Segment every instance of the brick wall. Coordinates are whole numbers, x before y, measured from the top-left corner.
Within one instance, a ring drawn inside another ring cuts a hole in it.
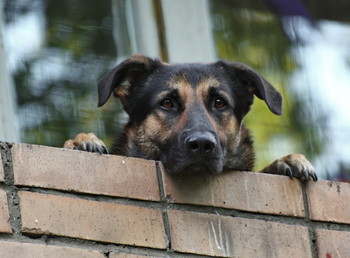
[[[36,145],[0,143],[0,257],[144,257],[148,256],[163,257],[188,257],[211,256],[236,257],[350,257],[350,184],[327,181],[311,182],[301,185],[298,180],[292,180],[287,177],[247,172],[231,172],[219,176],[199,175],[170,177],[159,162],[116,156],[109,156]]]

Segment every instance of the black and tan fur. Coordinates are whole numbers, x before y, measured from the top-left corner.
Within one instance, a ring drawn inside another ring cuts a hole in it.
[[[246,65],[223,61],[205,64],[169,64],[140,55],[136,55],[121,63],[103,77],[98,85],[99,99],[99,106],[103,106],[112,93],[119,98],[129,118],[124,130],[110,150],[111,154],[122,155],[162,161],[168,172],[173,173],[202,172],[207,171],[213,174],[218,174],[225,170],[231,170],[252,171],[254,164],[254,156],[253,145],[249,132],[243,124],[243,118],[248,113],[253,102],[254,95],[265,101],[269,109],[277,115],[281,114],[282,99],[280,94],[262,77]],[[304,180],[317,180],[315,172],[309,161],[302,154],[292,154],[275,161],[261,172],[286,175]],[[93,134],[79,134],[76,139],[67,141],[64,147],[101,152],[107,152],[105,145]]]

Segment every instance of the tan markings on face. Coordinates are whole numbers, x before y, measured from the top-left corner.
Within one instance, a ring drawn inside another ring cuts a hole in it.
[[[221,89],[220,88],[221,83],[215,78],[213,77],[209,77],[207,78],[202,80],[199,84],[197,88],[197,94],[198,98],[200,95],[204,101],[205,100],[209,97],[210,91],[213,88]],[[224,91],[220,91],[219,89],[220,94],[221,94],[225,95],[228,100],[230,97],[228,93]]]
[[[175,124],[174,123],[171,131],[175,134],[178,134],[183,130],[186,125],[188,118],[188,109],[185,109],[180,115],[178,119]]]
[[[212,77],[207,77],[209,78],[204,78],[199,84],[197,88],[197,93],[196,91],[198,98],[200,95],[203,100],[207,99],[211,88],[218,88],[220,85],[220,83],[216,78]]]
[[[172,124],[170,124],[168,118],[167,120],[166,114],[162,112],[157,111],[150,114],[142,123],[139,127],[137,133],[137,142],[138,146],[142,149],[142,151],[152,157],[159,153],[159,144],[166,144],[167,141],[171,136],[173,132]]]
[[[181,74],[179,74],[175,76],[168,82],[168,84],[170,88],[178,91],[179,96],[182,101],[182,102],[186,104],[194,101],[195,95],[194,89],[188,81],[185,75]]]
[[[181,132],[185,126],[187,121],[188,117],[189,106],[193,103],[194,103],[196,99],[195,92],[192,86],[188,81],[186,77],[182,74],[180,74],[174,77],[168,82],[171,89],[177,90],[181,103],[184,107],[183,111],[180,115],[175,124],[172,125],[172,130],[171,128],[172,133],[176,134]]]
[[[220,85],[220,83],[216,78],[212,77],[208,77],[201,80],[201,81],[196,89],[196,98],[201,100],[199,105],[203,108],[205,116],[214,130],[218,135],[221,143],[226,145],[227,139],[226,134],[221,125],[217,123],[213,117],[209,113],[205,104],[207,99],[209,98],[210,90],[213,88],[218,88]]]
[[[223,128],[223,130],[219,130],[223,133],[225,133],[225,137],[227,138],[227,149],[234,150],[236,149],[239,143],[241,138],[240,131],[240,125],[234,115],[228,115],[224,117],[222,126]]]
[[[212,117],[205,107],[205,114],[213,129],[215,130],[219,137],[221,144],[227,145],[227,148],[234,149],[236,148],[240,139],[240,135],[239,134],[240,130],[240,126],[237,120],[233,114],[229,111],[225,111],[222,113],[222,117],[219,123]],[[219,88],[221,84],[215,77],[209,77],[202,80],[199,84],[197,88],[196,93],[197,98],[202,98],[202,104],[204,107],[205,100],[209,98],[210,90],[213,88]],[[226,96],[227,100],[231,97],[226,92],[222,91],[220,93]]]

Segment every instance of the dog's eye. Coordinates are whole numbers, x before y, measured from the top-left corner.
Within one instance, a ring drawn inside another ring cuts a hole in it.
[[[163,100],[162,100],[160,104],[161,106],[167,109],[174,108],[174,104],[172,100],[168,98],[167,98]]]
[[[221,109],[225,107],[226,105],[225,99],[224,101],[222,98],[216,98],[214,102],[214,108],[217,109]]]

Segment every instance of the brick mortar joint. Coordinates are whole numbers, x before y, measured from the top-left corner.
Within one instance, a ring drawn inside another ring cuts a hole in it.
[[[171,237],[170,224],[168,214],[168,208],[163,208],[162,215],[163,222],[165,231],[167,251],[171,251]],[[165,191],[163,182],[163,178],[161,169],[161,165],[159,161],[156,161],[156,169],[158,184],[160,196],[160,203],[164,204],[165,202],[165,205],[167,201],[165,195]]]
[[[308,231],[310,243],[310,247],[311,251],[313,257],[317,257],[318,255],[316,243],[316,239],[315,228],[314,224],[313,224],[311,219],[310,210],[307,193],[307,183],[303,182],[301,185],[302,189],[303,205],[304,206],[305,220],[308,226]]]
[[[20,206],[18,193],[18,189],[14,183],[14,178],[13,163],[11,151],[13,144],[9,143],[0,142],[1,153],[3,163],[5,184],[6,185],[5,190],[7,195],[7,199],[9,212],[9,221],[12,231],[16,235],[20,235],[22,226],[21,219]]]
[[[0,147],[3,166],[4,174],[4,183],[9,186],[13,186],[14,184],[14,176],[12,168],[13,164],[12,160],[11,149],[13,145],[10,143],[4,142],[0,142]]]
[[[339,223],[335,222],[321,221],[313,220],[306,218],[281,215],[266,214],[264,213],[230,209],[190,204],[184,204],[170,203],[166,201],[157,201],[131,200],[127,198],[121,198],[106,196],[84,194],[80,193],[64,192],[58,190],[37,188],[33,187],[19,187],[17,191],[26,191],[44,194],[63,196],[70,198],[74,198],[94,201],[129,205],[129,206],[146,207],[162,211],[163,216],[164,226],[170,230],[167,226],[167,213],[171,210],[176,210],[186,212],[193,212],[210,215],[214,215],[226,217],[232,217],[262,220],[262,221],[280,223],[295,226],[302,226],[314,229],[323,229],[350,232],[350,224]],[[314,239],[313,234],[312,232],[309,239]]]
[[[156,171],[157,175],[158,185],[160,196],[160,201],[162,202],[166,201],[164,185],[163,182],[164,182],[162,174],[160,161],[155,161],[156,167]]]

